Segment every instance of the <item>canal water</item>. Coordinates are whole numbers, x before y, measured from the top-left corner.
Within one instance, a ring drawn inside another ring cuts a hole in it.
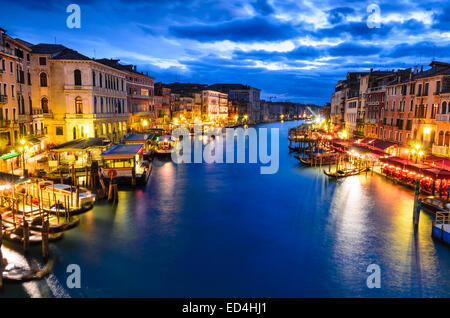
[[[421,213],[419,231],[412,230],[413,191],[390,182],[381,176],[356,176],[336,181],[327,179],[319,168],[302,167],[288,150],[288,129],[299,123],[293,122],[259,125],[263,127],[280,129],[280,167],[277,174],[261,176],[258,164],[174,164],[170,161],[155,161],[151,179],[145,188],[133,191],[120,191],[118,205],[113,208],[110,204],[100,203],[90,212],[82,216],[81,225],[67,233],[63,240],[50,246],[55,260],[54,273],[43,281],[6,286],[2,296],[51,297],[429,297],[450,296],[450,248],[431,239],[431,216]],[[81,271],[81,289],[69,289],[66,284],[67,276],[66,269],[69,264],[79,264]],[[368,289],[366,282],[369,275],[366,271],[369,264],[377,264],[381,270],[381,289]],[[18,262],[26,261],[8,244],[2,248],[7,257]],[[39,248],[34,248],[29,263],[34,264],[39,258]]]

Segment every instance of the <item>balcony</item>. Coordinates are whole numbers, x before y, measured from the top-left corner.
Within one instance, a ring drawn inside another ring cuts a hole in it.
[[[436,114],[436,121],[443,122],[450,122],[450,114]]]
[[[6,104],[8,101],[8,96],[6,95],[0,95],[0,104]]]
[[[449,155],[449,147],[445,146],[441,146],[433,145],[432,148],[432,154],[437,155],[444,156],[448,157]]]
[[[99,119],[126,118],[130,115],[127,113],[99,113],[95,114],[91,113],[86,114],[82,114],[66,113],[65,116],[66,119],[75,119],[90,120]]]

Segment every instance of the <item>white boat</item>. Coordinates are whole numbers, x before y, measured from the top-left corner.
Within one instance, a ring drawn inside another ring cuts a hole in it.
[[[50,194],[50,199],[53,203],[55,199],[53,196],[53,192],[55,194],[56,200],[63,204],[67,202],[69,206],[72,201],[72,206],[69,210],[90,208],[94,204],[96,200],[96,195],[91,192],[90,190],[80,187],[78,191],[78,206],[76,201],[77,197],[77,192],[76,187],[64,184],[54,183],[50,181],[43,181],[38,184],[42,190]],[[43,199],[46,201],[48,194],[43,193]]]

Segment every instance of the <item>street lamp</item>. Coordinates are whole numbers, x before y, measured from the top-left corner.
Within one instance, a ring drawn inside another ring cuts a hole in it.
[[[20,140],[21,147],[19,147],[19,151],[22,155],[22,162],[23,176],[26,177],[27,177],[27,170],[25,168],[25,151],[28,150],[28,146],[24,144],[27,142],[23,139]]]

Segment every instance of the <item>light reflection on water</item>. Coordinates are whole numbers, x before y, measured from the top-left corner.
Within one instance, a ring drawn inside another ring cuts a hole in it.
[[[430,236],[431,217],[422,213],[418,232],[414,233],[412,222],[413,192],[390,182],[378,175],[356,176],[340,180],[329,180],[319,168],[302,168],[287,150],[287,129],[297,123],[287,122],[281,124],[267,124],[268,128],[280,126],[280,171],[274,175],[259,175],[259,166],[248,164],[201,164],[175,165],[169,161],[155,161],[151,179],[147,187],[134,191],[119,191],[119,203],[113,207],[107,203],[97,204],[93,212],[83,215],[81,226],[66,234],[64,240],[51,246],[56,259],[54,278],[59,282],[65,282],[66,265],[73,263],[82,265],[82,290],[50,289],[46,281],[34,283],[41,295],[85,297],[119,296],[180,297],[266,296],[279,297],[393,297],[450,296],[450,248],[433,241]],[[382,287],[379,291],[366,288],[367,266],[373,263],[380,265],[382,272]],[[39,294],[35,291],[29,293],[7,286],[7,295],[33,296]],[[33,254],[38,257],[40,251],[34,250]]]

